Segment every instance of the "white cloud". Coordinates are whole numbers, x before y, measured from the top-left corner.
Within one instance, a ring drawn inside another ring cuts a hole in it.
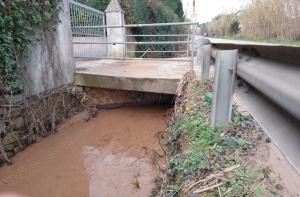
[[[217,15],[225,12],[225,13],[233,11],[237,11],[244,5],[245,5],[248,0],[196,0],[196,7],[195,12],[196,10],[197,19],[200,23],[207,22],[213,19]],[[189,19],[191,17],[193,10],[193,0],[182,0],[184,11]]]

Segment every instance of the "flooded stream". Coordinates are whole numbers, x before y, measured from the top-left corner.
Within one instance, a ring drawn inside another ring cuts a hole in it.
[[[65,196],[80,197],[99,197],[103,196],[107,197],[122,196],[149,196],[154,185],[154,180],[157,174],[155,166],[145,154],[145,150],[154,150],[159,153],[163,154],[158,141],[157,133],[166,128],[166,120],[165,113],[168,108],[161,106],[144,106],[100,111],[98,116],[87,122],[85,121],[87,114],[83,113],[77,115],[65,123],[58,129],[58,133],[52,136],[47,137],[40,142],[31,146],[13,158],[13,165],[0,168],[0,192],[11,191],[30,197],[61,197]]]

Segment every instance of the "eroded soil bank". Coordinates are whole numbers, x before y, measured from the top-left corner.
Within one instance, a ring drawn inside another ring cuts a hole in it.
[[[53,135],[30,147],[13,158],[13,165],[0,168],[0,192],[8,191],[17,192],[23,195],[30,197],[53,196],[57,197],[64,196],[81,197],[88,196],[92,197],[105,196],[149,196],[153,187],[155,178],[157,174],[155,166],[150,158],[151,151],[163,156],[157,135],[161,131],[167,127],[166,116],[165,116],[167,108],[163,106],[152,105],[150,106],[136,107],[108,110],[101,110],[96,117],[87,122],[86,121],[87,112],[79,114],[68,121],[59,128],[57,134]]]

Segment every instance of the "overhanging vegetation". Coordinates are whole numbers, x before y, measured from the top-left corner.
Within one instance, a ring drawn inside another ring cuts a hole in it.
[[[22,89],[21,71],[26,69],[24,63],[31,55],[29,48],[34,42],[38,41],[37,34],[38,36],[38,31],[42,31],[46,32],[55,30],[58,22],[59,21],[58,14],[60,10],[58,4],[60,0],[31,1],[9,0],[0,0],[0,45],[1,43],[0,52],[0,96],[2,91],[13,92],[20,92]]]

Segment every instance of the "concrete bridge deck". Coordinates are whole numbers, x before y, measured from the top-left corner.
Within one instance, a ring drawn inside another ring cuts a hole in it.
[[[174,59],[171,61],[147,60],[106,60],[81,60],[76,62],[76,70],[75,77],[76,85],[81,86],[96,87],[113,89],[137,91],[170,94],[176,94],[178,83],[183,76],[190,68],[190,62],[187,62]],[[196,73],[200,75],[199,70],[196,66]]]

